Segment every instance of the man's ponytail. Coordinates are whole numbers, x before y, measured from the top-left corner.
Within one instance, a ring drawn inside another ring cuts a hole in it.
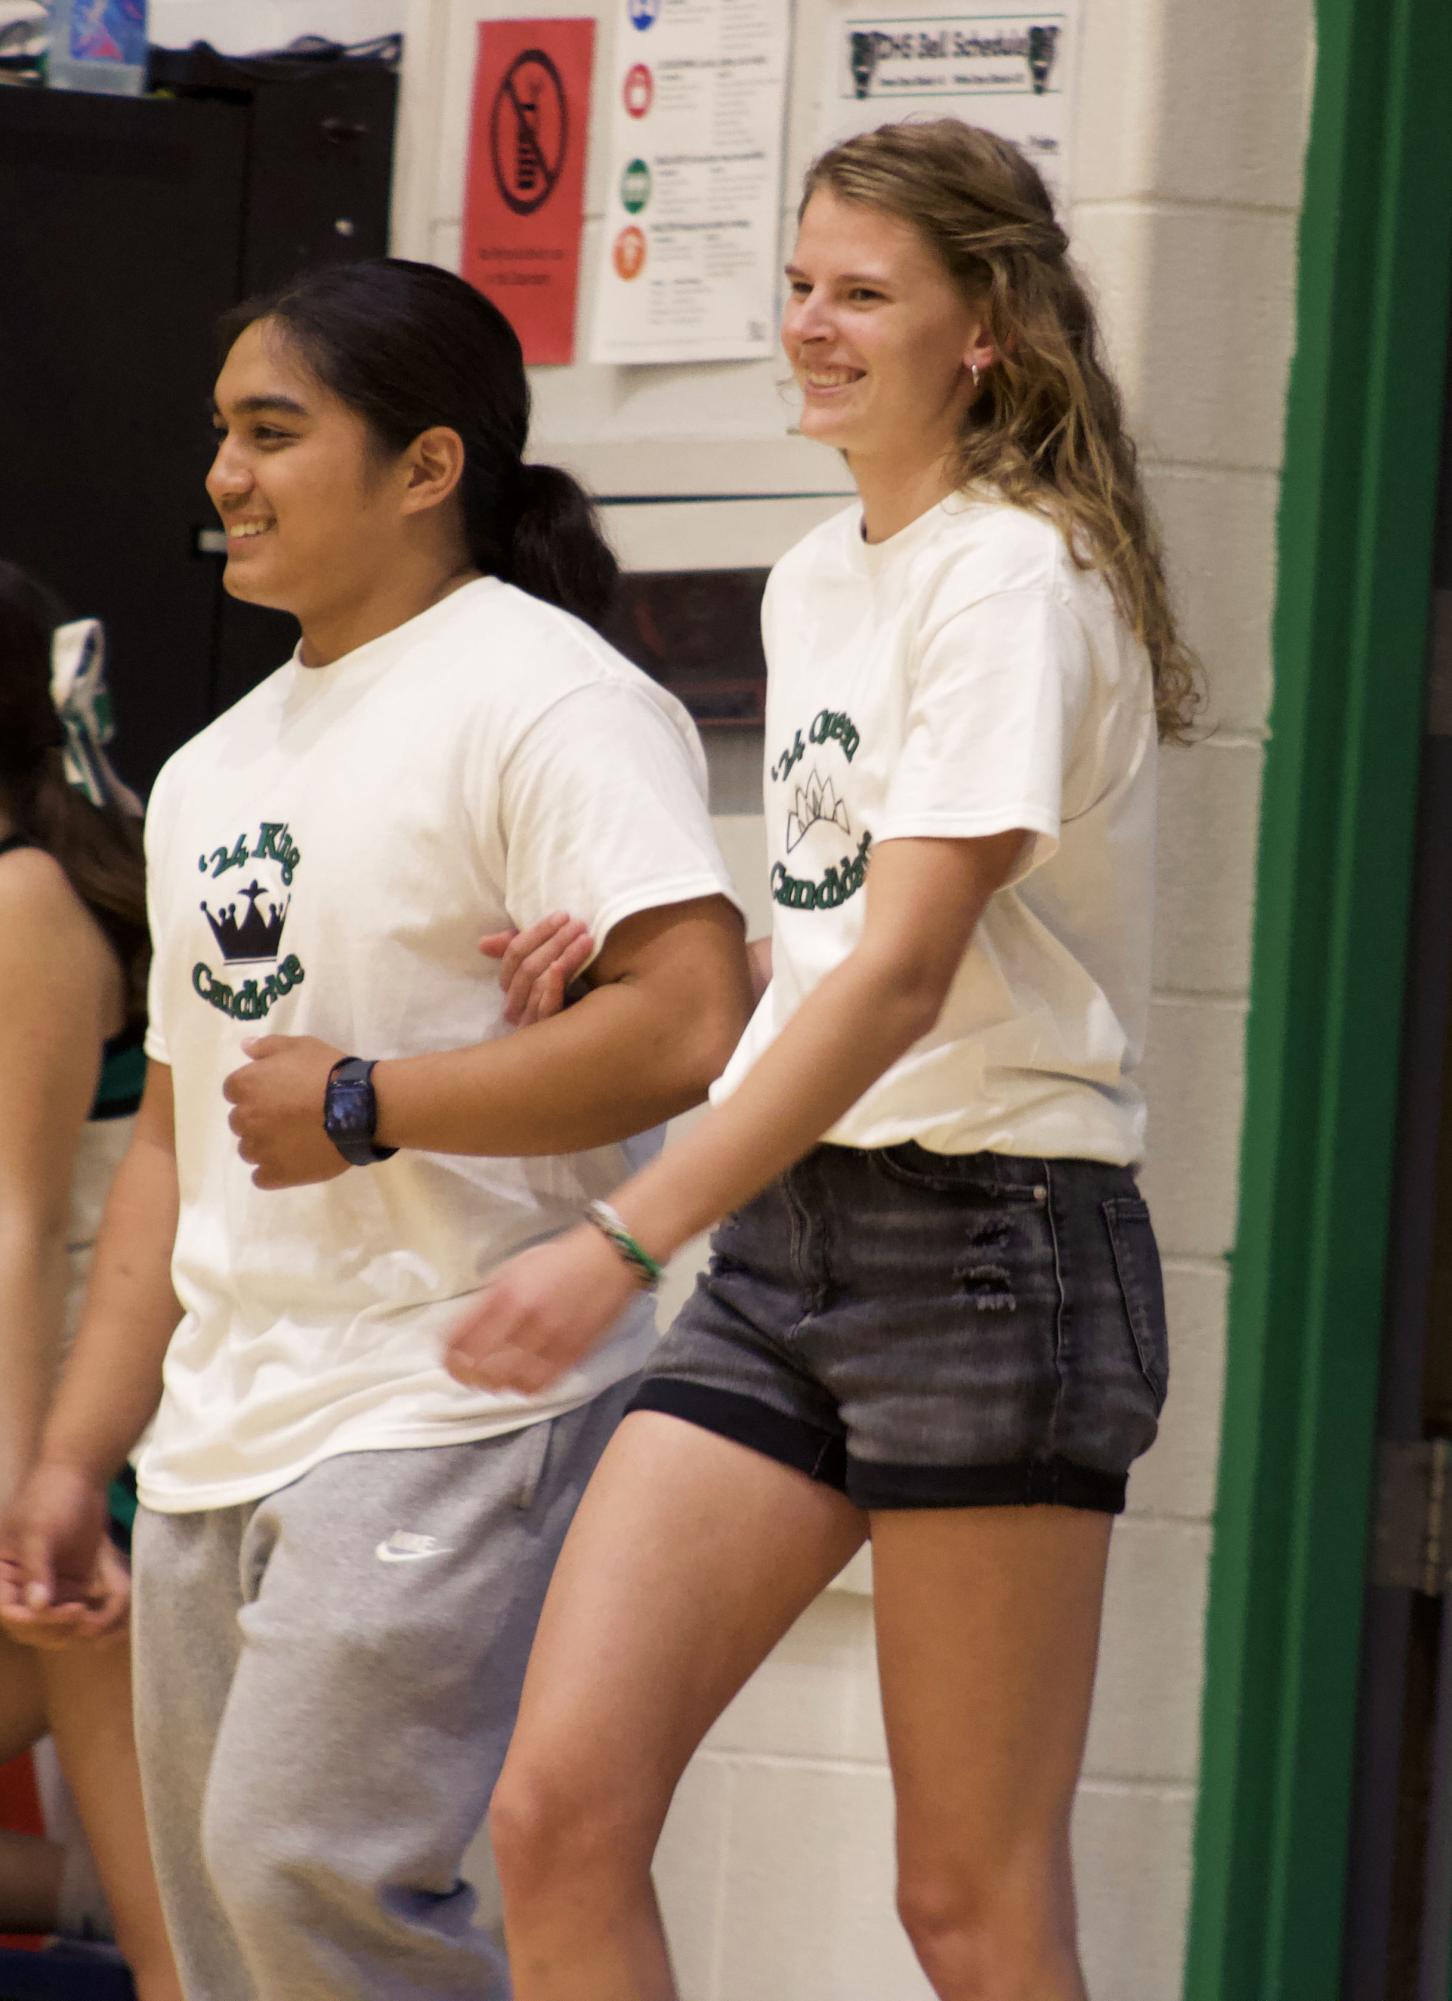
[[[510,558],[511,580],[519,587],[590,622],[597,625],[610,611],[619,578],[616,560],[600,529],[595,504],[577,480],[562,468],[534,463],[522,465]]]

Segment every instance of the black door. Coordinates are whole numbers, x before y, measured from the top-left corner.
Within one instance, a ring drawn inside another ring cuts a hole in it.
[[[119,729],[117,765],[143,790],[166,755],[207,720],[219,594],[216,561],[196,555],[196,533],[210,515],[200,486],[210,455],[209,404],[215,365],[209,330],[218,310],[235,295],[242,248],[246,131],[234,108],[222,102],[122,98],[13,88],[0,91],[0,553],[48,582],[75,615],[98,615],[106,624]]]
[[[143,792],[169,753],[289,655],[297,632],[290,617],[240,604],[223,593],[216,520],[201,484],[212,452],[210,408],[217,316],[241,298],[278,287],[305,267],[385,252],[396,78],[387,61],[227,61],[202,48],[178,54],[153,51],[152,76],[161,92],[138,100],[16,87],[0,88],[0,553],[44,578],[76,615],[98,615],[108,629],[120,772]]]
[[[1448,2001],[1452,1991],[1452,1186],[1452,376],[1450,371],[1444,430],[1402,1064],[1397,1166],[1382,1343],[1383,1369],[1378,1428],[1381,1456],[1378,1507],[1365,1612],[1342,2001]]]

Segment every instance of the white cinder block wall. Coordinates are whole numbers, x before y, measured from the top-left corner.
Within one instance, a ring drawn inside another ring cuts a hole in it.
[[[1085,0],[1072,157],[1072,239],[1099,292],[1107,338],[1142,448],[1188,627],[1210,666],[1212,737],[1165,758],[1155,1006],[1148,1068],[1153,1119],[1147,1184],[1167,1256],[1175,1379],[1161,1442],[1132,1483],[1131,1511],[1116,1532],[1099,1689],[1075,1828],[1091,1991],[1114,2001],[1174,2001],[1180,1992],[1197,1770],[1203,1627],[1221,1397],[1227,1258],[1233,1231],[1258,792],[1270,679],[1269,633],[1283,408],[1293,329],[1296,227],[1312,55],[1312,1]],[[659,1878],[686,2001],[902,2001],[928,1994],[892,1916],[890,1796],[874,1677],[868,1571],[859,1564],[807,1614],[718,1725],[685,1780],[663,1846]],[[574,463],[603,494],[781,494],[781,500],[611,510],[611,526],[627,562],[644,565],[768,562],[832,505],[844,482],[835,461],[788,436],[780,366],[760,363],[708,367],[538,370],[536,453]],[[605,56],[615,8],[592,0],[409,0],[394,247],[457,268],[474,25],[479,18],[596,13]],[[766,924],[758,809],[759,741],[720,737],[711,745],[718,826],[758,925]],[[823,25],[846,0],[797,0],[785,220],[809,150]],[[603,209],[600,83],[588,194],[587,265]]]

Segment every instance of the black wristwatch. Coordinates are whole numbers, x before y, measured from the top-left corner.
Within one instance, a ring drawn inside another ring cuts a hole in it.
[[[340,1059],[330,1071],[325,1091],[323,1123],[326,1134],[349,1165],[364,1166],[390,1159],[398,1149],[374,1144],[377,1119],[376,1097],[371,1080],[374,1061],[351,1056]]]

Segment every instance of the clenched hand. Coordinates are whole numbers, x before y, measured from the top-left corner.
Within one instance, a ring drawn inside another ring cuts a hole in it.
[[[238,1138],[240,1157],[254,1167],[252,1182],[261,1189],[273,1190],[324,1182],[346,1172],[347,1164],[323,1129],[324,1098],[329,1072],[345,1053],[313,1037],[269,1035],[245,1040],[242,1047],[249,1060],[225,1079],[222,1093],[233,1108],[227,1121]]]

